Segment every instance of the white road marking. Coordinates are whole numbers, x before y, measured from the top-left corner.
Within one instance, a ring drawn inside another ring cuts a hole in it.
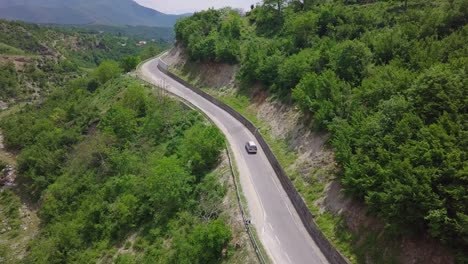
[[[271,224],[272,223],[268,223],[269,226],[272,231],[274,231],[274,229]]]
[[[293,214],[288,204],[289,203],[285,203],[288,211],[289,211],[290,215],[294,217],[292,218],[295,219]]]
[[[275,238],[279,246],[280,244],[281,246],[281,243],[276,234],[275,237]]]

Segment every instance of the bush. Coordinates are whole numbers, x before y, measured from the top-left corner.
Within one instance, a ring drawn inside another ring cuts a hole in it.
[[[353,84],[359,85],[362,80],[365,76],[368,65],[371,61],[371,57],[372,55],[368,47],[364,43],[357,41],[351,41],[347,40],[337,45],[334,49],[333,53],[332,62],[333,68],[338,76],[344,80]]]
[[[328,127],[326,126],[336,117],[344,118],[350,113],[349,105],[347,98],[351,91],[349,84],[340,80],[333,71],[328,70],[319,75],[313,73],[305,76],[293,91],[293,97],[304,111],[310,111],[314,114],[314,118],[321,129]]]
[[[112,79],[119,77],[122,72],[122,70],[117,62],[113,61],[103,61],[96,69],[93,74],[96,79],[97,80],[98,80],[100,84],[103,84]]]
[[[199,178],[217,163],[220,152],[224,146],[224,138],[217,128],[212,126],[206,127],[200,125],[196,125],[185,132],[184,138],[181,143],[178,152],[181,158],[187,165],[194,175],[198,176]]]
[[[120,60],[120,68],[126,73],[132,71],[137,67],[141,60],[140,59],[138,56],[126,56]]]
[[[106,114],[102,120],[100,125],[105,132],[110,133],[116,136],[118,140],[123,142],[132,140],[135,135],[137,128],[136,113],[130,109],[117,105],[111,108]]]
[[[237,62],[240,49],[238,39],[239,41],[242,22],[238,14],[230,9],[218,10],[209,10],[195,13],[192,17],[181,19],[176,23],[175,28],[177,41],[185,45],[192,60],[209,61],[221,61],[229,63],[233,63]]]
[[[207,224],[202,224],[195,226],[192,232],[185,237],[177,237],[174,243],[175,253],[170,262],[177,263],[193,263],[197,264],[208,263],[218,263],[222,258],[222,250],[226,247],[228,242],[231,240],[232,236],[231,232],[226,225],[219,220],[215,220]]]
[[[7,99],[16,96],[18,92],[18,79],[16,71],[16,69],[13,63],[9,63],[5,64],[0,64],[0,99]]]
[[[304,49],[299,53],[288,57],[279,65],[278,70],[277,84],[278,88],[282,91],[288,91],[295,87],[299,82],[307,73],[314,72],[320,72],[321,70],[320,57],[319,53],[314,51],[310,49]]]

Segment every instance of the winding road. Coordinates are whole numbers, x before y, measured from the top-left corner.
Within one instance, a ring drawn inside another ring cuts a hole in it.
[[[250,156],[245,150],[244,145],[246,141],[256,141],[251,132],[242,124],[228,113],[165,74],[158,69],[159,57],[146,62],[140,68],[138,73],[139,77],[172,93],[188,101],[207,115],[220,129],[225,135],[230,145],[239,173],[240,183],[247,202],[252,224],[257,231],[260,240],[273,263],[283,264],[281,263],[297,264],[308,263],[312,264],[319,263],[329,263],[316,244],[308,234],[292,204],[277,178],[271,165],[258,144],[258,153]]]

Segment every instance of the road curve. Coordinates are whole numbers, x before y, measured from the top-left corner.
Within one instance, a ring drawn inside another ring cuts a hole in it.
[[[225,111],[163,73],[157,67],[160,58],[156,58],[141,65],[138,74],[144,80],[163,88],[176,95],[188,101],[207,115],[220,129],[225,135],[230,145],[238,168],[241,187],[246,198],[252,224],[255,228],[262,243],[270,258],[275,263],[303,264],[329,263],[307,232],[286,193],[283,189],[269,161],[258,144],[259,150],[257,155],[249,155],[245,150],[244,146],[245,142],[251,140],[256,142],[255,138],[251,132],[241,123]]]

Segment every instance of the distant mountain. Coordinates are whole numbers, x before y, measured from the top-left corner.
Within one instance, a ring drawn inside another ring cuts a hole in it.
[[[0,18],[38,23],[69,24],[86,24],[147,26],[172,27],[178,19],[188,15],[169,15],[140,5],[132,0],[0,0]]]

